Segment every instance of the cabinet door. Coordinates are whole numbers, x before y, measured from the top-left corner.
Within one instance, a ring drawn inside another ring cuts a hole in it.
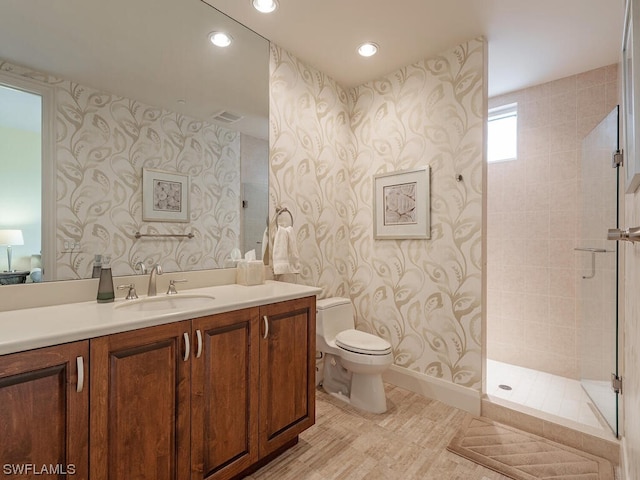
[[[7,355],[0,357],[0,460],[3,475],[30,478],[41,475],[45,478],[61,478],[88,479],[88,434],[89,430],[87,369],[89,348],[89,341],[84,341]]]
[[[295,439],[298,434],[315,423],[315,296],[269,305],[260,308],[262,328],[260,342],[260,457],[267,455]]]
[[[106,336],[91,340],[91,374],[94,381],[91,390],[91,452],[90,463],[92,480],[185,480],[190,476],[189,417],[190,387],[189,383],[190,347],[190,321],[185,321]]]
[[[212,479],[231,478],[258,461],[258,363],[259,359],[258,322],[258,308],[253,308],[200,318],[193,321],[194,340],[194,357],[192,361],[192,407],[191,411],[192,427],[192,479]]]

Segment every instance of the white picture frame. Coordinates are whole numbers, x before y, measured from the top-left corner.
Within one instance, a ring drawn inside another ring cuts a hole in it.
[[[374,207],[374,239],[430,239],[430,172],[429,165],[415,169],[375,175],[373,183]]]
[[[164,222],[189,222],[189,199],[190,177],[184,174],[159,170],[143,168],[142,180],[143,208],[143,221]]]
[[[635,56],[640,53],[640,45],[636,45],[640,40],[640,32],[638,32],[640,21],[637,17],[640,13],[640,7],[637,0],[627,0],[626,4],[622,51],[622,97],[623,139],[625,174],[625,193],[634,193],[640,185],[640,148],[638,144],[640,137],[638,130],[640,126],[640,120],[636,120],[636,115],[640,113],[640,75],[635,73]]]

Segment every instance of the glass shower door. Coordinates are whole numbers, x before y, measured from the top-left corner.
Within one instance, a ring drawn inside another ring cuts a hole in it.
[[[576,248],[580,278],[578,280],[578,308],[582,310],[577,317],[581,319],[580,332],[580,358],[581,384],[604,419],[618,437],[618,394],[612,387],[612,374],[618,375],[618,279],[619,257],[618,242],[607,240],[607,231],[614,226],[618,227],[619,209],[619,168],[612,160],[614,153],[619,150],[619,131],[618,108],[617,106],[603,121],[586,136],[582,143],[582,167],[579,186],[581,210],[580,227],[580,243]]]

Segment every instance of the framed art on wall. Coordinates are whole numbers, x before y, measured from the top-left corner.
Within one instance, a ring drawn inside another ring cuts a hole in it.
[[[189,176],[184,174],[144,168],[142,188],[143,196],[143,221],[170,222],[189,222]]]
[[[430,239],[430,196],[429,167],[425,166],[417,169],[374,175],[374,239]]]

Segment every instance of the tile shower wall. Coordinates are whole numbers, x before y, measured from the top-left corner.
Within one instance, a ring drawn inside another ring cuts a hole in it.
[[[480,38],[463,44],[432,59],[410,65],[380,79],[346,91],[321,72],[305,65],[279,47],[271,47],[271,173],[270,190],[271,212],[278,204],[293,209],[302,267],[298,281],[323,287],[323,296],[343,295],[353,299],[359,327],[376,333],[392,342],[395,365],[473,388],[480,389],[482,230],[483,157],[482,150],[486,83],[484,75],[486,44]],[[373,174],[416,168],[423,165],[431,166],[431,203],[432,223],[430,240],[373,240]],[[456,182],[456,174],[462,174],[464,182]]]
[[[487,326],[487,358],[578,379],[578,341],[580,312],[576,294],[581,263],[574,248],[579,245],[580,217],[578,198],[581,139],[618,104],[617,65],[612,65],[490,99],[489,107],[518,102],[518,160],[488,165]]]
[[[616,109],[607,115],[605,119],[585,137],[582,143],[581,158],[582,169],[579,182],[580,236],[576,245],[581,248],[595,248],[607,251],[601,253],[575,252],[580,277],[577,283],[577,307],[580,378],[597,382],[608,390],[611,373],[615,371],[616,345],[615,337],[616,333],[615,318],[617,298],[616,271],[616,243],[606,239],[606,231],[616,225],[617,172],[611,165],[612,152],[617,148],[618,115]]]

